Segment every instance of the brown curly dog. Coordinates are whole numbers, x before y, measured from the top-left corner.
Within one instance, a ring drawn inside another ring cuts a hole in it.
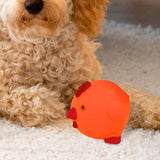
[[[95,37],[101,32],[102,24],[103,24],[106,7],[108,0],[1,0],[0,3],[0,117],[13,121],[23,126],[31,126],[42,127],[46,125],[53,125],[57,119],[64,117],[66,113],[65,108],[70,105],[71,100],[75,92],[80,85],[86,81],[91,81],[101,79],[102,71],[101,66],[97,60],[95,54],[96,49],[98,48],[99,44],[94,41]],[[132,127],[156,128],[160,128],[160,99],[156,97],[151,96],[144,92],[129,88],[122,87],[130,96],[130,100],[132,106],[130,118],[128,125]]]

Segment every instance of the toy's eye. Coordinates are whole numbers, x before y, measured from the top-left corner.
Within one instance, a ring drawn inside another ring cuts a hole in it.
[[[82,104],[81,108],[84,110],[84,106]]]

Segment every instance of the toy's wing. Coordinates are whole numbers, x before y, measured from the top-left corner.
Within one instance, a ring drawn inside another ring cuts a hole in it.
[[[109,117],[113,120],[116,121],[120,120],[124,118],[125,119],[129,117],[130,111],[130,106],[129,102],[112,101],[111,101],[109,105],[106,106],[106,112]]]

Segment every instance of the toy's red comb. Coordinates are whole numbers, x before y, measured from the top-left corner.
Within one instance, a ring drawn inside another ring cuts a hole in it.
[[[88,82],[83,83],[78,89],[75,94],[76,96],[77,97],[78,97],[91,86],[91,83],[87,81]]]

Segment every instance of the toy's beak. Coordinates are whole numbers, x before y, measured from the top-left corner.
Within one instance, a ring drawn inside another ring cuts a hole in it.
[[[68,112],[66,117],[72,119],[72,120],[76,120],[77,119],[77,115],[76,108],[71,108]]]

